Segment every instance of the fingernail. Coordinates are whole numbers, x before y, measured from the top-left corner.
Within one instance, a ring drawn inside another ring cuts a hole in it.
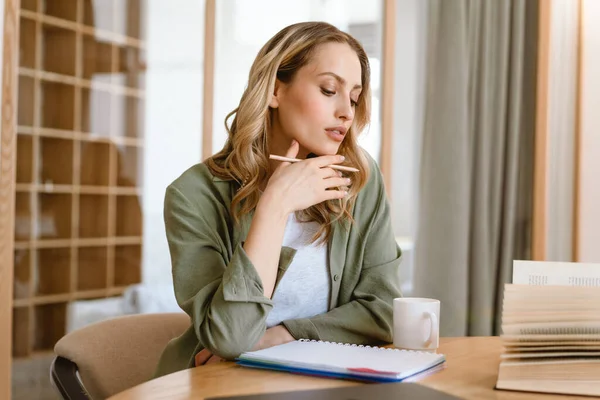
[[[350,184],[351,183],[351,179],[349,178],[346,179],[347,184]]]
[[[340,161],[344,161],[345,159],[346,158],[342,155],[339,156]]]

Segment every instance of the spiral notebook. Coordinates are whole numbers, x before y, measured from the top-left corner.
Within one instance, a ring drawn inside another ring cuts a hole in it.
[[[350,344],[345,344],[301,339],[299,340],[257,351],[242,353],[238,359],[238,364],[249,367],[275,370],[326,377],[381,382],[397,382],[415,378],[423,374],[436,371],[444,365],[445,355],[436,353],[374,347]]]

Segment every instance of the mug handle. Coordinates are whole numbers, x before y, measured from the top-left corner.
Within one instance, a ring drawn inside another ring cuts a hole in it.
[[[434,339],[438,336],[439,327],[438,324],[438,320],[437,315],[433,313],[428,311],[424,313],[429,319],[430,321],[430,331],[429,335],[425,340],[424,345],[425,347],[429,347]]]

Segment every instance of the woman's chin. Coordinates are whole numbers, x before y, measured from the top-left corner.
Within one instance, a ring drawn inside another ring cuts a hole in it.
[[[318,156],[330,155],[334,155],[338,154],[339,148],[339,144],[334,144],[336,145],[327,144],[329,145],[325,145],[313,148],[309,150],[309,154],[312,153],[316,154]]]

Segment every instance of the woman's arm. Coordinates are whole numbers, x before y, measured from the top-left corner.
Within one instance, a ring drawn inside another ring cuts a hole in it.
[[[343,161],[343,157],[334,155],[317,157],[307,161],[293,165],[287,162],[281,163],[269,179],[267,186],[257,205],[247,237],[244,244],[244,249],[255,267],[261,279],[265,296],[271,299],[276,281],[278,263],[288,215],[297,210],[301,210],[330,199],[337,199],[343,197],[345,193],[338,190],[326,190],[349,184],[346,178],[341,178],[337,172],[326,166]],[[298,153],[299,145],[295,139],[285,155],[290,158],[295,158]]]
[[[241,244],[237,245],[230,259],[224,254],[223,241],[221,237],[227,229],[226,217],[220,214],[218,207],[211,202],[193,203],[176,187],[171,185],[166,190],[164,215],[167,237],[171,255],[175,294],[179,305],[191,317],[196,335],[201,344],[215,354],[227,359],[234,358],[243,352],[253,348],[265,333],[266,327],[265,321],[272,306],[271,300],[265,296],[261,277]],[[197,193],[203,199],[211,194]]]
[[[258,203],[243,247],[248,257],[252,262],[261,280],[265,298],[266,297],[271,299],[276,281],[278,266],[285,229],[289,212],[286,212],[278,201],[269,193],[265,193],[261,198]]]
[[[338,190],[327,190],[350,183],[326,166],[343,161],[342,156],[322,156],[296,164],[282,163],[272,175],[254,215],[244,245],[236,245],[230,260],[226,260],[224,238],[228,233],[228,206],[213,198],[214,194],[190,180],[168,187],[165,198],[165,224],[171,256],[176,298],[181,308],[191,316],[198,341],[212,353],[227,359],[234,358],[244,351],[252,349],[266,332],[266,318],[272,306],[271,298],[278,270],[282,241],[288,214],[298,209],[302,209],[325,200],[344,197],[345,193]],[[193,202],[177,187],[185,187],[187,192],[193,193]],[[297,152],[297,142],[289,150]]]
[[[363,190],[366,194],[373,196],[370,201],[361,205],[363,213],[371,211],[367,219],[369,227],[365,240],[364,255],[358,282],[352,291],[351,301],[323,314],[308,318],[284,321],[283,324],[295,339],[301,338],[362,344],[374,344],[392,341],[393,299],[401,296],[399,269],[401,258],[401,251],[397,245],[391,224],[390,211],[381,174],[373,160],[372,167],[373,175],[371,181]]]

